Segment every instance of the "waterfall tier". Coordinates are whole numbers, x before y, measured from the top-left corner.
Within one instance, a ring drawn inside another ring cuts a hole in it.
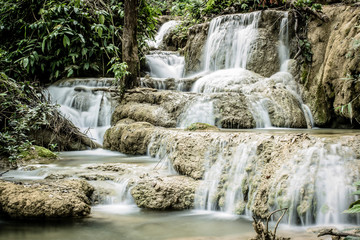
[[[111,83],[113,79],[96,79],[93,78],[89,79],[75,79],[63,80],[52,85],[48,89],[52,102],[60,105],[60,110],[63,115],[73,122],[75,126],[79,127],[81,131],[87,134],[92,139],[101,144],[102,144],[105,131],[110,127],[110,121],[113,110],[112,101],[110,93],[101,91],[91,91],[95,87],[108,87]]]

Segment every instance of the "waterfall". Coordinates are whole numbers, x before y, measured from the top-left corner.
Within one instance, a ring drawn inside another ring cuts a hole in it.
[[[180,56],[176,53],[171,52],[167,51],[168,52],[162,51],[158,51],[154,52],[151,52],[151,54],[145,56],[146,58],[147,63],[150,69],[150,73],[148,74],[152,77],[157,78],[175,78],[177,79],[182,77],[183,76],[185,61],[184,62],[184,57]]]
[[[221,16],[213,19],[210,24],[205,50],[204,60],[205,71],[215,71],[220,69],[239,68],[246,68],[247,61],[251,53],[251,49],[257,37],[258,31],[258,23],[262,12],[252,12],[252,13]]]
[[[146,63],[150,71],[149,76],[153,78],[161,78],[159,82],[164,82],[166,78],[170,78],[179,79],[183,77],[185,62],[184,57],[179,55],[177,52],[169,51],[160,51],[159,49],[163,48],[163,41],[165,36],[175,27],[180,24],[180,21],[169,21],[162,25],[157,34],[154,41],[148,41],[149,48],[157,49],[157,51],[151,51],[149,54],[145,55]],[[158,89],[166,89],[166,83],[154,86],[156,87],[161,87]],[[144,79],[142,79],[142,85],[146,86]]]
[[[99,143],[102,144],[105,132],[110,126],[111,117],[113,110],[110,93],[101,91],[93,91],[92,89],[96,87],[106,87],[110,85],[112,80],[110,79],[71,79],[62,81],[58,84],[50,86],[48,89],[52,102],[60,105],[60,110],[63,115],[73,122],[75,126],[79,127],[81,131],[87,134],[90,138]]]
[[[205,97],[200,97],[191,102],[184,112],[179,116],[177,126],[181,128],[185,128],[189,126],[193,123],[206,123],[211,125],[215,125],[215,116],[214,112],[213,101],[212,100]]]
[[[355,190],[351,185],[352,181],[351,175],[347,166],[349,162],[354,161],[354,154],[350,149],[339,144],[328,144],[320,143],[315,146],[300,150],[276,173],[278,177],[274,183],[272,190],[274,199],[274,209],[285,207],[289,207],[288,224],[294,224],[309,225],[314,223],[321,224],[338,224],[347,222],[352,217],[341,212],[348,207],[350,203],[348,196]],[[288,180],[283,180],[285,175]]]
[[[288,12],[285,12],[283,17],[281,21],[279,35],[279,44],[278,51],[280,63],[280,71],[283,72],[283,71],[287,72],[288,70],[288,61],[290,58],[289,41],[288,28]]]
[[[355,190],[351,183],[360,177],[359,173],[348,167],[356,162],[356,158],[350,148],[339,144],[320,140],[315,145],[296,149],[274,173],[275,178],[269,181],[269,196],[261,196],[269,199],[268,203],[272,210],[288,207],[289,211],[285,218],[289,224],[297,225],[326,224],[339,224],[359,222],[356,216],[342,214],[343,210],[347,209],[351,201],[350,196]],[[255,207],[255,200],[261,192],[260,180],[264,170],[265,171],[259,146],[263,146],[264,142],[256,139],[237,144],[221,139],[212,142],[207,151],[206,155],[204,180],[195,193],[195,208],[201,210],[221,211],[234,214],[244,214],[248,216],[252,216],[252,211]],[[220,153],[213,149],[221,149]]]
[[[155,37],[155,39],[154,41],[148,40],[147,42],[149,47],[152,48],[158,49],[163,43],[163,40],[166,35],[167,34],[175,27],[180,24],[180,21],[171,20],[163,24],[160,28],[158,32]]]

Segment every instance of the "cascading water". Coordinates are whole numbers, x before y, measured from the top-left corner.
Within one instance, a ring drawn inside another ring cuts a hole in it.
[[[193,123],[206,123],[211,125],[215,125],[215,116],[214,112],[213,101],[212,100],[205,97],[200,97],[190,103],[185,112],[180,115],[182,116],[179,117],[177,126],[181,128],[185,128],[189,126]]]
[[[175,27],[180,24],[180,21],[171,20],[163,24],[160,28],[158,32],[155,37],[155,39],[154,41],[148,40],[150,41],[147,41],[149,47],[152,48],[157,49],[163,44],[163,40],[166,35],[167,34]]]
[[[146,59],[150,69],[150,76],[156,78],[175,78],[177,79],[182,77],[183,76],[184,66],[185,64],[184,57],[180,56],[177,54],[172,52],[164,51],[155,51],[157,52],[152,52],[148,55],[146,55]]]
[[[210,24],[207,41],[205,46],[204,67],[204,71],[215,71],[220,69],[239,68],[246,68],[247,61],[251,53],[251,49],[256,39],[258,31],[258,23],[262,12],[252,12],[254,13],[230,15],[218,17],[212,20]]]
[[[338,224],[350,221],[353,217],[341,213],[348,207],[350,203],[348,196],[355,190],[351,185],[353,181],[352,176],[359,177],[358,173],[351,173],[348,167],[355,160],[353,152],[348,148],[339,144],[331,144],[317,143],[316,146],[301,150],[288,161],[276,174],[277,178],[272,188],[274,205],[274,209],[289,207],[288,224],[296,224],[309,225],[314,223],[321,224]]]
[[[52,102],[60,105],[60,111],[73,122],[75,126],[79,127],[81,131],[86,133],[90,138],[99,143],[102,144],[105,132],[110,126],[111,117],[113,110],[112,102],[110,94],[108,92],[100,91],[93,91],[94,88],[99,87],[107,87],[111,85],[112,79],[71,79],[60,82],[58,85],[51,85],[48,89]]]
[[[274,174],[275,178],[269,182],[270,186],[268,203],[274,210],[287,207],[290,211],[286,216],[288,223],[293,225],[330,224],[359,223],[360,219],[353,216],[342,214],[343,210],[349,206],[351,193],[355,190],[351,183],[360,177],[358,172],[348,167],[357,161],[352,150],[340,144],[329,143],[321,141],[312,146],[297,149]],[[258,181],[263,173],[257,169],[261,162],[258,148],[263,145],[255,139],[237,145],[223,140],[214,141],[209,147],[206,155],[204,180],[197,190],[195,197],[195,207],[200,210],[222,211],[235,214],[244,214],[250,217],[254,208],[255,197],[259,194],[257,190],[252,191],[251,187],[255,186],[254,182]],[[214,149],[222,150],[214,156]],[[267,170],[261,167],[262,172]]]
[[[184,68],[185,64],[184,57],[179,55],[177,52],[166,51],[162,51],[156,50],[158,51],[153,51],[149,54],[145,56],[147,64],[150,70],[149,75],[155,78],[173,78],[178,79],[183,77]],[[180,21],[169,21],[162,25],[157,34],[155,38],[155,42],[153,41],[148,41],[149,48],[161,49],[163,42],[165,36],[175,27],[180,24]]]
[[[288,25],[288,12],[285,12],[280,25],[279,40],[279,44],[278,51],[280,63],[280,71],[283,72],[287,72],[288,70],[288,61],[290,58],[289,42]]]

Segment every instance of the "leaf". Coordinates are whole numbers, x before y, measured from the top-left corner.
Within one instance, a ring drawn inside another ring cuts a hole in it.
[[[99,27],[97,30],[98,34],[100,38],[102,37],[103,31],[102,27]]]
[[[45,46],[46,42],[44,41],[46,41],[45,37],[42,43],[42,51],[44,54],[45,50]]]
[[[23,63],[23,67],[26,68],[27,67],[29,63],[29,59],[28,58],[24,58]]]
[[[63,44],[65,48],[67,45],[70,45],[70,40],[65,34],[63,38]]]
[[[88,62],[84,64],[84,70],[88,70],[90,66],[90,64]]]
[[[344,213],[354,214],[356,213],[360,213],[360,204],[356,204],[358,205],[355,205],[349,209],[344,211]]]
[[[352,193],[354,195],[360,195],[360,190],[357,191]]]
[[[360,207],[360,200],[358,200],[354,202],[349,206],[349,209],[353,208],[354,206],[359,205]]]
[[[82,56],[85,56],[88,50],[87,48],[83,48],[82,51]]]
[[[99,18],[99,20],[100,24],[104,24],[105,20],[105,19],[104,15],[100,15]]]
[[[354,183],[354,186],[360,186],[360,181],[358,181]]]
[[[68,77],[72,76],[74,72],[73,69],[70,69],[68,72],[67,77]]]
[[[348,110],[350,117],[351,119],[352,117],[352,105],[350,102],[348,105]]]

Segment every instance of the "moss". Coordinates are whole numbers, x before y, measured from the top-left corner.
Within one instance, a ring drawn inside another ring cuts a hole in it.
[[[189,131],[207,130],[213,130],[217,131],[220,130],[216,127],[212,125],[204,123],[194,123],[192,124],[184,130]]]
[[[26,161],[36,159],[43,158],[50,159],[52,160],[57,158],[57,155],[51,151],[43,147],[37,146],[33,146],[28,150],[21,153],[22,159],[22,160]]]

